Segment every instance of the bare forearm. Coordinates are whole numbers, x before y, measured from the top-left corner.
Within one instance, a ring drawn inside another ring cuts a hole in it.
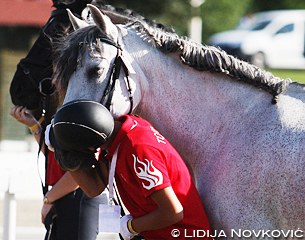
[[[42,131],[41,123],[44,121],[44,117],[42,117],[38,120],[35,119],[35,118],[26,107],[20,106],[14,106],[11,108],[10,115],[13,117],[19,122],[23,124],[27,127],[28,127],[35,139],[39,144]],[[44,153],[44,145],[43,143],[42,150]]]
[[[90,197],[94,197],[97,196],[103,192],[106,187],[108,183],[108,172],[105,165],[103,163],[99,163],[103,177],[103,180],[101,177],[98,172],[96,168],[85,169],[81,169],[76,171],[72,171],[70,172],[75,181],[79,184],[80,188]]]
[[[170,187],[158,191],[152,194],[151,197],[158,206],[156,210],[138,218],[133,219],[131,224],[134,230],[138,232],[142,232],[144,231],[161,229],[172,225],[178,222],[183,219],[183,208],[180,202],[176,196],[172,188]]]
[[[148,214],[138,218],[133,219],[132,222],[132,227],[133,227],[135,231],[140,232],[151,230],[155,230],[164,228],[172,225],[180,221],[183,217],[183,211],[175,213],[173,212],[169,213],[165,213],[163,210],[159,209],[156,210]]]
[[[79,187],[78,185],[69,172],[66,172],[60,180],[53,186],[51,190],[46,193],[46,196],[50,202],[53,202],[63,197],[69,193],[73,192],[75,190]]]

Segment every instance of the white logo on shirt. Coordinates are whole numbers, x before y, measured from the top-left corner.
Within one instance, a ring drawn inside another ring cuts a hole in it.
[[[133,120],[134,122],[131,128],[129,129],[132,130],[138,125],[138,124],[136,120]]]
[[[163,182],[163,176],[161,172],[153,165],[152,161],[147,160],[149,159],[143,159],[147,162],[142,161],[136,156],[133,153],[134,165],[134,169],[136,174],[139,178],[144,180],[148,182],[148,186],[147,184],[146,186],[144,182],[142,182],[142,185],[145,189],[149,190],[156,186],[161,185]],[[137,166],[136,167],[137,163],[141,164],[143,167],[144,168]]]
[[[157,142],[160,143],[166,144],[165,139],[158,131],[151,126],[150,128],[156,138]]]

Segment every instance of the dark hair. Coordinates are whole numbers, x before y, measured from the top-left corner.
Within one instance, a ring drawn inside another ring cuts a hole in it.
[[[55,157],[59,164],[62,169],[66,171],[71,171],[81,169],[88,169],[90,168],[97,163],[94,152],[86,152],[68,151],[59,149],[55,149]]]

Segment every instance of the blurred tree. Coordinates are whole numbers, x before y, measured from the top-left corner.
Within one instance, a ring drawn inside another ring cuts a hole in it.
[[[269,1],[263,0],[254,0],[249,6],[248,12],[266,11],[271,10],[290,9],[305,9],[305,1],[303,0],[293,0],[295,1],[287,0],[267,0]]]
[[[189,0],[144,0],[140,3],[136,0],[108,0],[108,3],[113,5],[113,6],[131,9],[148,18],[172,27],[181,35],[187,35],[188,31],[188,25],[191,14],[191,8]],[[232,28],[237,24],[240,18],[246,11],[249,7],[249,4],[254,0],[216,0],[218,1],[211,0],[207,0],[200,6],[200,11],[203,21],[203,41],[205,42],[210,34]]]
[[[230,29],[236,26],[242,16],[246,13],[249,6],[253,0],[216,0],[218,1],[212,0],[207,0],[201,7],[202,16],[203,22],[203,42],[205,42],[210,35],[225,30]]]
[[[108,0],[108,3],[116,7],[128,8],[150,19],[168,26],[172,27],[181,35],[187,35],[187,23],[190,16],[190,6],[188,0],[144,0],[140,2],[136,0]]]
[[[201,5],[199,13],[202,17],[203,22],[202,31],[202,38],[204,43],[211,34],[222,31],[234,28],[237,24],[242,16],[260,11],[280,9],[305,9],[305,1],[303,0],[254,0],[207,0]],[[143,0],[139,2],[138,0],[107,0],[109,4],[118,7],[129,8],[146,17],[152,20],[154,20],[168,26],[172,26],[177,32],[180,35],[187,35],[188,31],[188,24],[191,17],[191,11],[190,0]]]
[[[126,8],[131,9],[144,16],[149,18],[154,17],[166,11],[166,7],[168,4],[169,0],[164,1],[158,0],[145,0],[140,2],[135,0],[127,0],[129,1],[123,0],[108,0],[107,2],[112,5],[118,7]]]

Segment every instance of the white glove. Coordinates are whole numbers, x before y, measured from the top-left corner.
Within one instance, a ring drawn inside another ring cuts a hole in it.
[[[124,240],[128,240],[132,239],[132,238],[137,235],[131,233],[128,228],[128,225],[127,224],[130,219],[132,219],[134,218],[130,215],[127,215],[123,216],[120,220],[120,233],[124,239]]]
[[[46,126],[45,135],[45,144],[48,148],[50,151],[54,152],[54,149],[50,142],[49,133],[50,135],[50,130],[52,126],[53,122],[53,118],[51,122],[51,123]]]

